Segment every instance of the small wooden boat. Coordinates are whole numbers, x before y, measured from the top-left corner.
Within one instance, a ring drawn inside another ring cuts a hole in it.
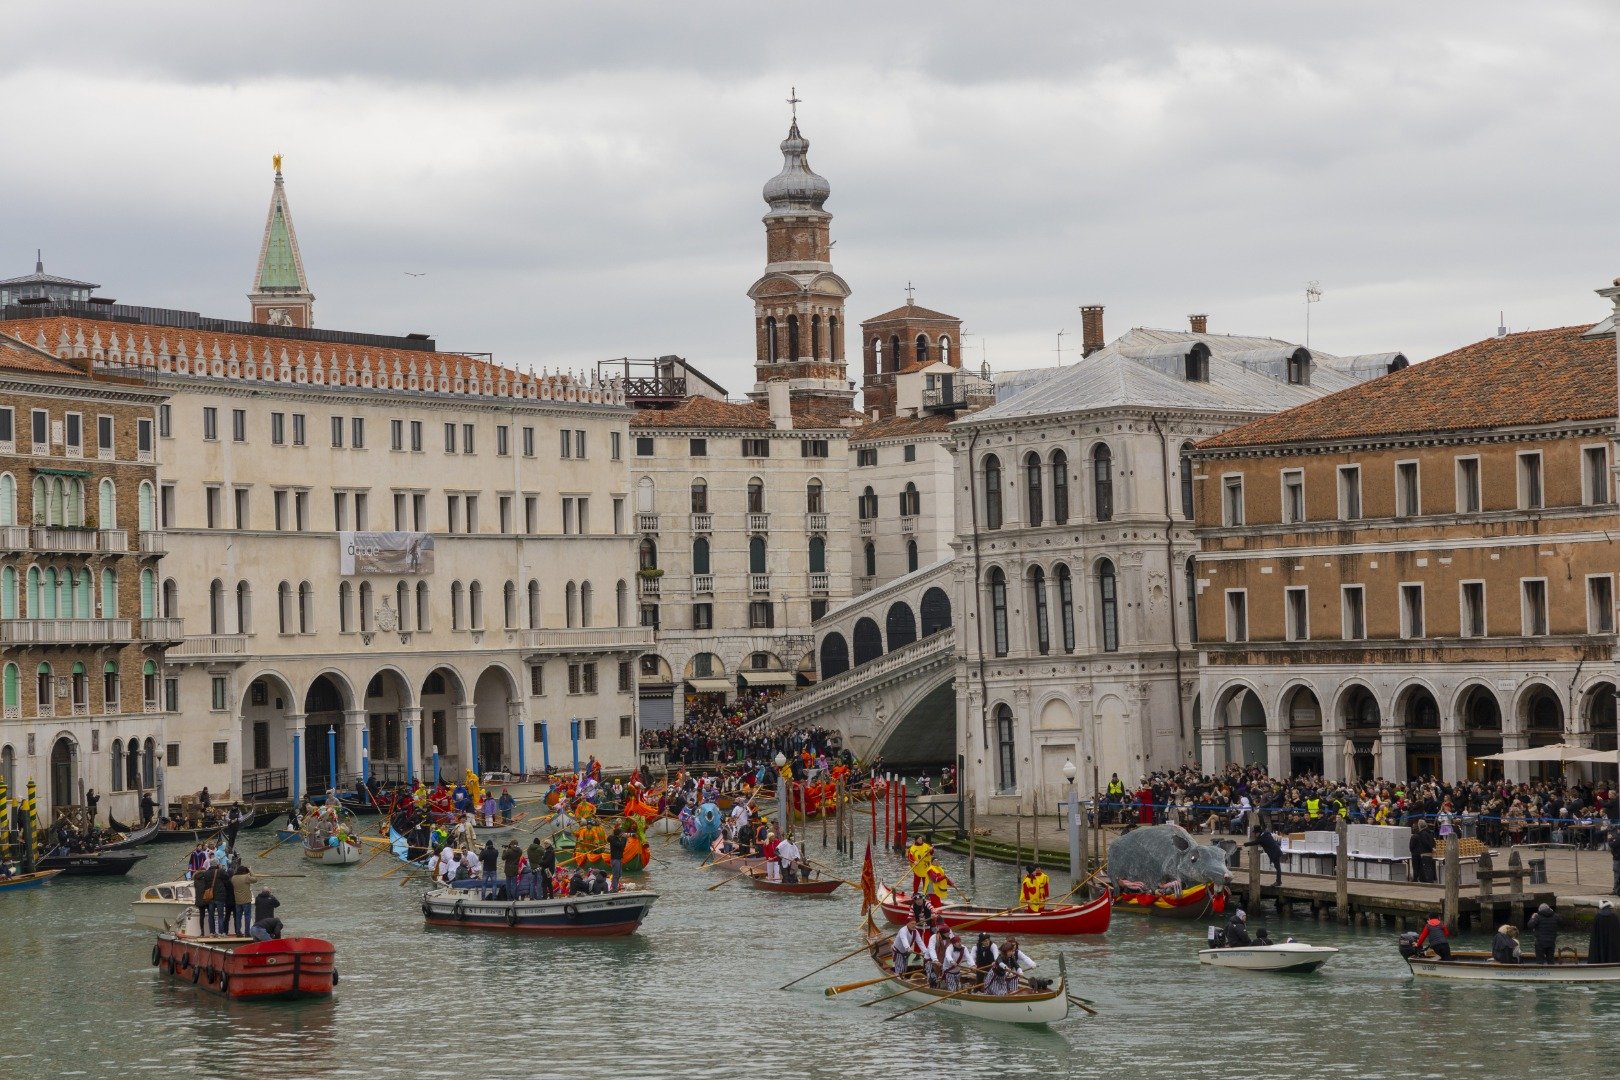
[[[655,834],[666,835],[679,834],[682,830],[681,822],[676,818],[666,815],[652,820],[647,827],[647,831]]]
[[[978,932],[1064,936],[1104,934],[1111,923],[1111,898],[1106,895],[1078,904],[1065,904],[1048,907],[1039,912],[1017,910],[1008,912],[995,908],[948,902],[936,910],[935,917],[954,929]],[[911,918],[911,896],[907,893],[897,893],[886,885],[879,885],[877,895],[887,921],[896,927],[903,924]]]
[[[228,826],[222,821],[211,826],[194,829],[174,829],[158,828],[151,837],[151,842],[162,843],[187,843],[194,844],[201,840],[213,838],[225,832]],[[245,832],[266,824],[284,812],[270,809],[252,811],[244,820],[238,830]]]
[[[1340,951],[1336,948],[1315,946],[1297,942],[1286,942],[1263,946],[1244,946],[1202,949],[1197,955],[1201,964],[1247,971],[1285,973],[1307,973],[1315,971],[1334,957]]]
[[[110,827],[116,832],[122,833],[121,837],[104,844],[100,850],[104,851],[125,850],[139,846],[153,839],[159,827],[158,822],[154,821],[144,827],[136,828],[121,826],[115,821],[109,818]]]
[[[741,874],[763,873],[768,861],[763,856],[755,855],[745,856],[734,854],[727,854],[721,851],[722,839],[716,838],[710,846],[710,857],[706,865],[711,868],[718,868]]]
[[[312,845],[306,836],[303,850],[305,857],[327,866],[341,866],[352,865],[360,861],[361,851],[358,845],[341,839],[329,844],[323,841],[318,845]]]
[[[770,881],[760,871],[749,871],[754,888],[768,892],[801,895],[827,895],[833,893],[843,882],[837,878],[802,880],[796,882]]]
[[[1115,910],[1141,913],[1157,917],[1192,920],[1223,913],[1226,907],[1226,891],[1207,884],[1198,884],[1175,894],[1121,893],[1114,895],[1112,902]]]
[[[159,936],[151,954],[151,964],[170,977],[236,1000],[281,1000],[331,995],[340,980],[335,962],[335,946],[322,939],[306,937],[283,938],[264,941],[232,936],[185,937],[167,932]]]
[[[189,912],[194,910],[195,895],[191,880],[177,880],[148,886],[142,890],[140,897],[131,904],[137,924],[158,931],[167,931],[180,925]]]
[[[0,878],[0,891],[12,891],[41,885],[62,873],[58,868],[14,875],[8,878]]]
[[[609,893],[562,897],[549,900],[505,899],[503,890],[496,890],[501,899],[483,899],[475,886],[442,888],[424,893],[420,907],[428,925],[534,935],[607,937],[634,934],[658,897],[656,893],[642,889],[625,889]]]
[[[1489,953],[1453,950],[1449,962],[1430,956],[1411,956],[1406,958],[1411,973],[1414,977],[1476,982],[1580,984],[1589,983],[1620,983],[1620,963],[1586,963],[1583,957],[1569,950],[1554,964],[1523,963],[1517,964],[1503,964],[1493,961]]]
[[[40,859],[38,865],[41,870],[57,869],[65,876],[122,876],[127,874],[136,863],[146,858],[147,854],[143,852],[103,849],[99,851],[47,856]]]
[[[919,968],[898,981],[911,988],[906,998],[915,998],[919,1006],[928,998],[949,998],[929,1007],[931,1011],[961,1017],[1024,1025],[1045,1025],[1066,1019],[1069,1009],[1065,961],[1060,953],[1058,975],[1046,986],[1021,982],[1016,991],[1007,995],[992,995],[975,991],[954,993],[942,988],[928,986],[924,973]],[[882,974],[889,975],[893,970],[889,957],[889,937],[881,932],[869,913],[865,927],[869,955]]]

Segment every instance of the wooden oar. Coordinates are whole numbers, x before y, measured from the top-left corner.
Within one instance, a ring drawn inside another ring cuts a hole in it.
[[[732,882],[744,878],[751,878],[755,876],[750,873],[744,872],[723,879],[712,886],[708,887],[705,891],[712,891]]]
[[[894,980],[902,976],[891,975],[835,986],[829,987],[824,990],[824,995],[829,998],[834,997],[840,994],[864,987]]]
[[[875,942],[869,941],[849,953],[823,966],[778,988],[784,990],[814,975],[826,970],[859,954],[868,951]],[[893,935],[885,935],[881,940],[886,940]]]
[[[960,996],[971,992],[975,988],[970,985],[943,996],[935,998],[923,1004],[906,1009],[899,1013],[884,1017],[885,1022],[893,1020],[905,1015]]]
[[[808,866],[820,871],[828,877],[834,878],[856,890],[859,891],[863,888],[859,883],[842,878],[828,867],[808,859],[802,861]]]
[[[1067,994],[1068,1001],[1080,1008],[1090,1015],[1095,1016],[1099,1014],[1097,1010],[1084,1003],[1083,1000],[1072,994]]]
[[[290,832],[289,835],[282,837],[269,847],[259,853],[258,858],[265,858],[270,853],[294,836],[299,834],[295,832]]]
[[[366,866],[379,855],[392,850],[390,846],[380,846],[359,863],[357,868]]]

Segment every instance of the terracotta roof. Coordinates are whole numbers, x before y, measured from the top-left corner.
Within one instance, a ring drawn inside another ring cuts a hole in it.
[[[59,359],[47,352],[30,346],[12,337],[0,333],[0,370],[11,371],[24,371],[57,375],[87,377],[87,370],[68,361]]]
[[[707,428],[731,430],[774,430],[767,406],[763,403],[722,401],[702,396],[693,396],[671,409],[639,409],[630,422],[631,429],[656,428]],[[791,402],[791,409],[796,430],[832,429],[845,427],[860,421],[860,414],[854,412],[844,403],[822,398],[800,398]]]
[[[945,432],[956,417],[948,413],[937,413],[915,418],[897,416],[869,422],[858,429],[851,437],[851,444],[884,439]]]
[[[1447,354],[1229,430],[1198,444],[1213,449],[1386,436],[1519,427],[1611,418],[1616,415],[1616,345],[1612,336],[1586,338],[1587,325],[1513,334],[1477,342]]]
[[[960,318],[915,305],[903,305],[890,311],[869,318],[862,321],[863,326],[871,323],[894,320],[948,321],[959,322]]]

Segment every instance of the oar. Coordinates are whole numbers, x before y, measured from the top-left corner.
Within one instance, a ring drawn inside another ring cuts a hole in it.
[[[1099,1014],[1097,1010],[1084,1003],[1084,1001],[1075,995],[1071,994],[1067,994],[1068,1001],[1080,1008],[1090,1015],[1095,1016]]]
[[[258,858],[263,859],[287,840],[298,834],[290,831],[289,835],[282,837],[269,847],[259,853]]]
[[[267,878],[305,878],[309,876],[305,873],[297,872],[288,872],[284,873],[269,873],[257,876]]]
[[[808,859],[803,859],[804,863],[808,866],[820,871],[827,876],[838,880],[856,890],[861,890],[862,886],[857,883],[841,877],[835,873],[828,867]]]
[[[731,882],[744,878],[752,878],[753,875],[745,872],[728,877],[723,879],[712,886],[708,887],[705,891],[712,891]]]
[[[863,952],[867,952],[875,942],[867,941],[856,949],[823,966],[778,988],[784,990],[793,985],[830,968]],[[881,940],[885,940],[892,935],[885,935]]]
[[[829,998],[834,997],[840,994],[864,987],[894,980],[902,976],[891,975],[835,986],[829,987],[824,990],[824,995]]]
[[[381,854],[385,852],[391,851],[391,847],[385,846],[380,846],[357,865],[357,869],[364,866]]]
[[[893,1020],[905,1015],[960,996],[971,992],[975,988],[969,985],[949,994],[935,998],[923,1004],[906,1009],[899,1013],[884,1017],[885,1022]]]

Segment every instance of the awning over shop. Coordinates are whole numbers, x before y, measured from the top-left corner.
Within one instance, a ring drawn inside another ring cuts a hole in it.
[[[739,676],[750,686],[788,686],[795,685],[798,680],[794,672],[765,670],[751,671],[742,671]]]
[[[687,685],[693,692],[702,693],[726,693],[732,690],[733,686],[730,680],[726,678],[698,678],[687,680]]]

